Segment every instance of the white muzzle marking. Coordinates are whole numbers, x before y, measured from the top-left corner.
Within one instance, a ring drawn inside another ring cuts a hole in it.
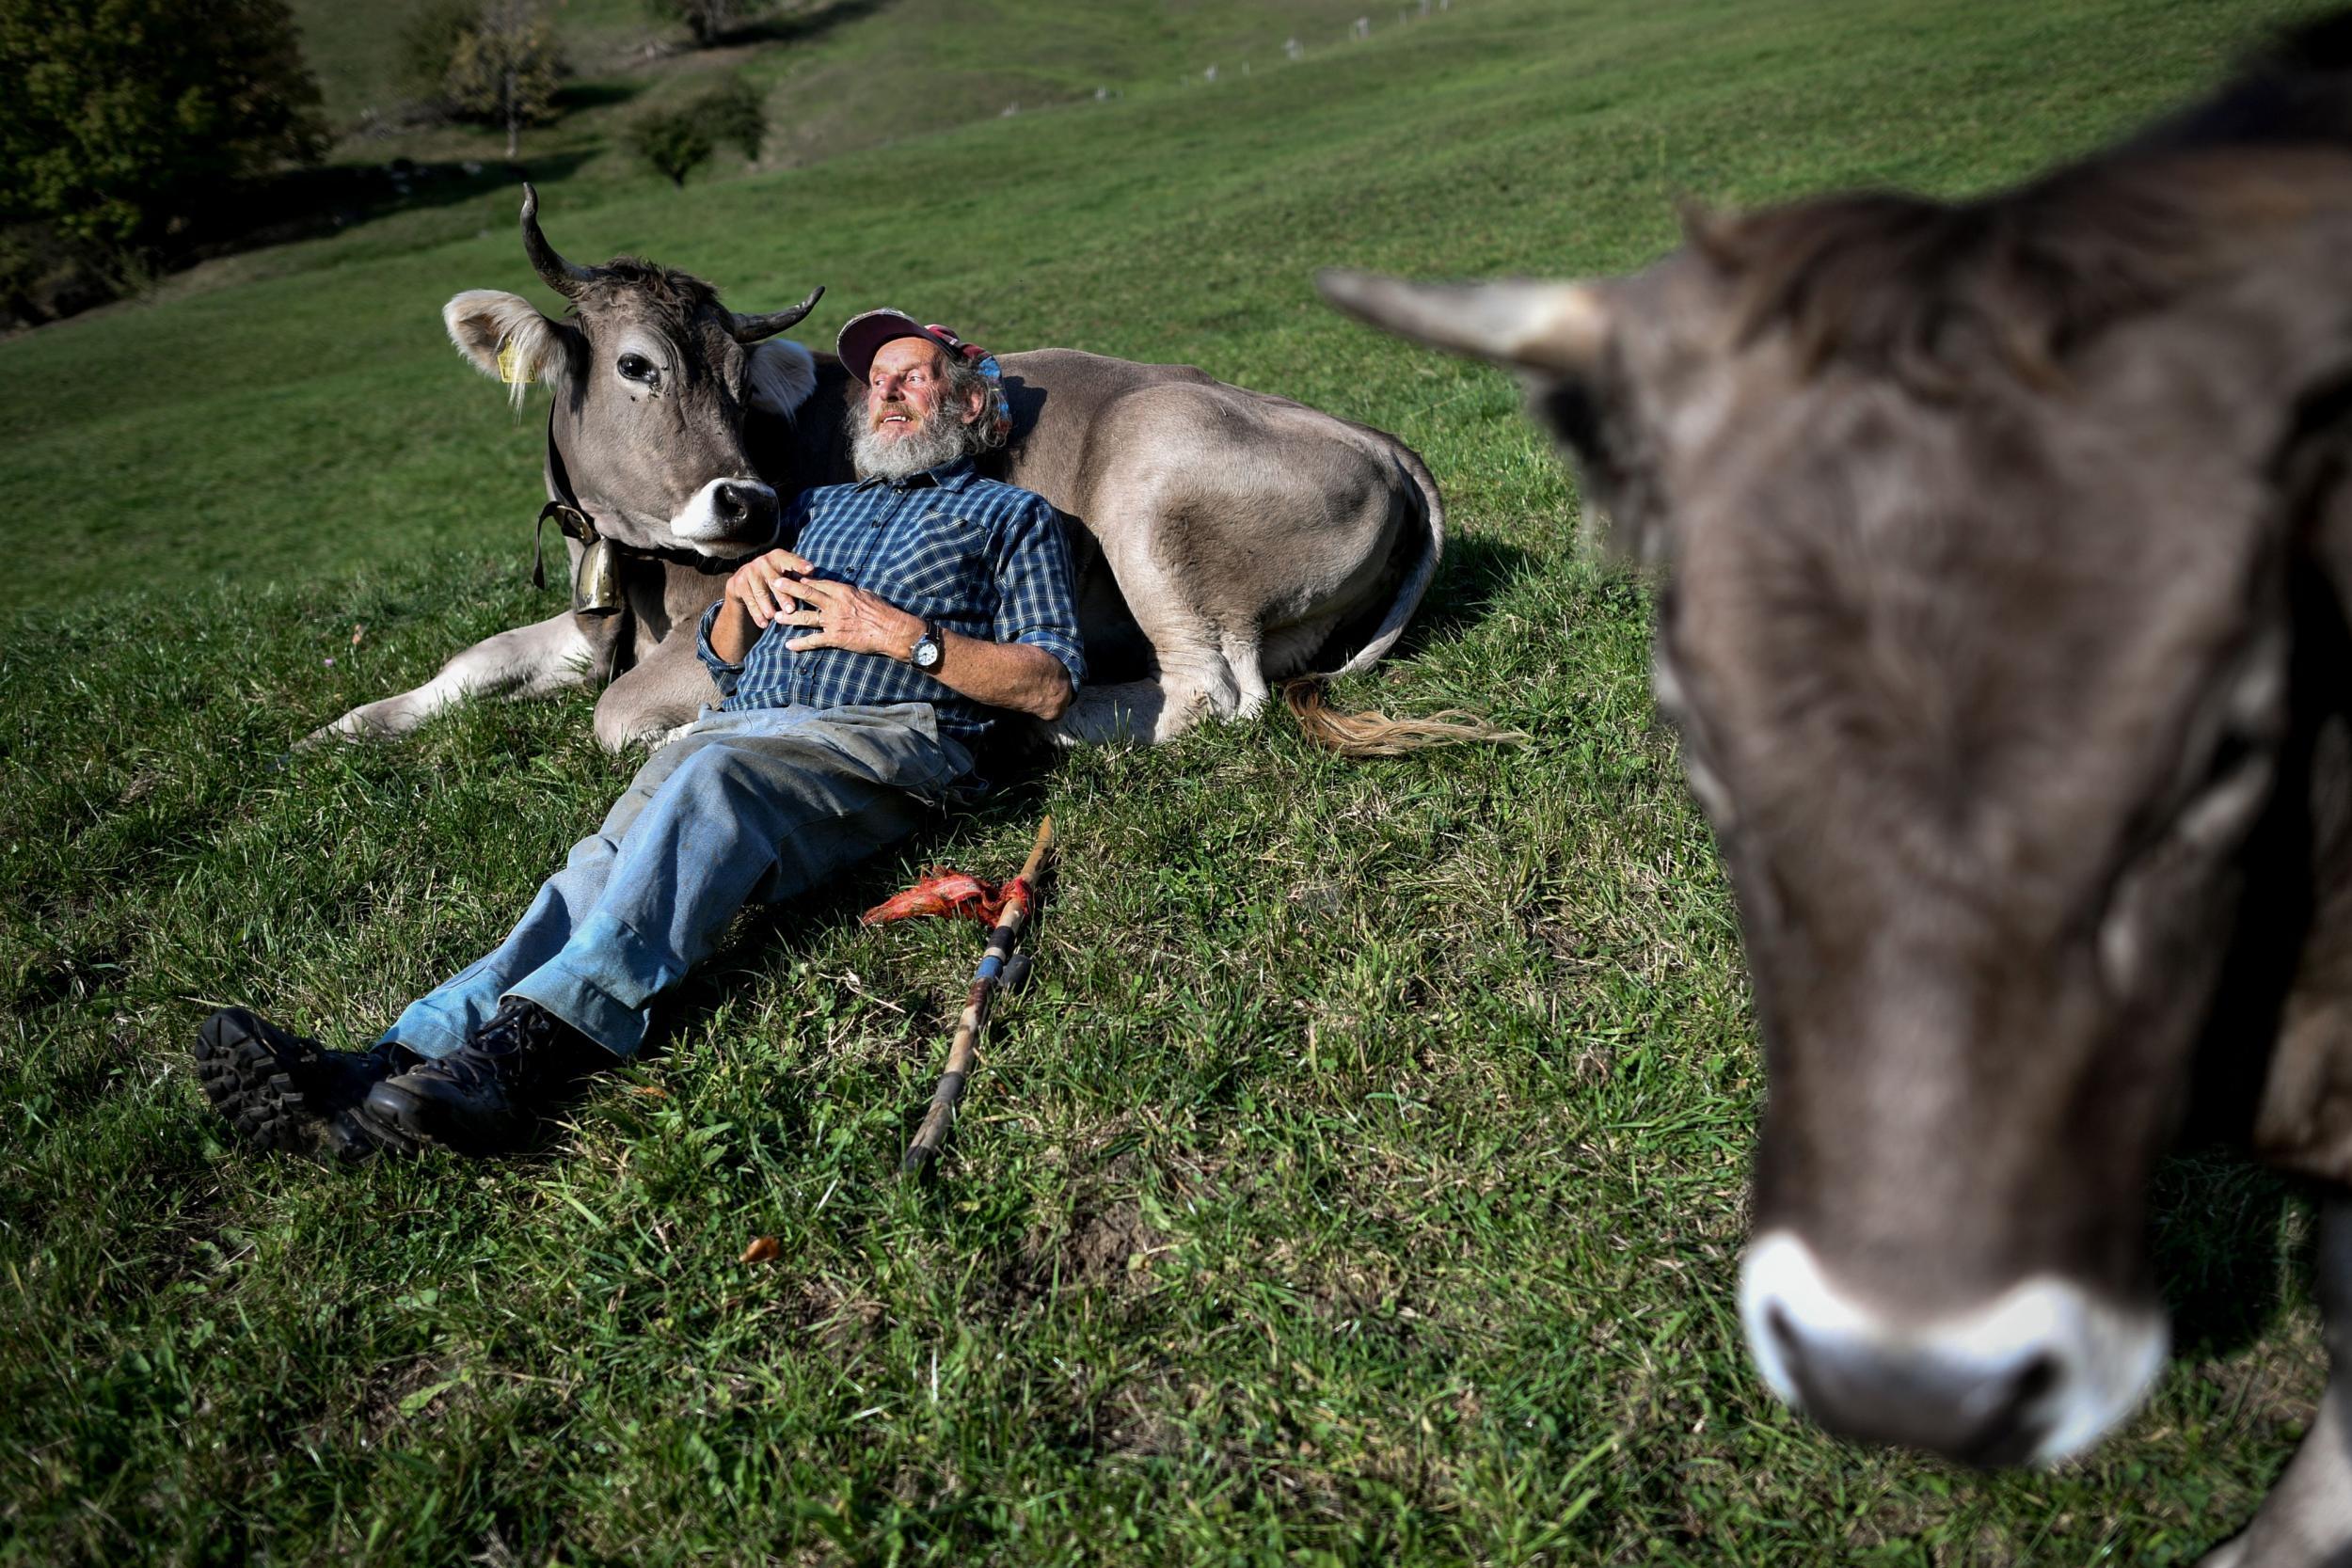
[[[698,548],[709,544],[723,542],[733,549],[740,549],[746,542],[730,536],[736,524],[721,516],[717,507],[717,495],[722,486],[731,486],[741,492],[765,496],[771,504],[777,499],[773,489],[759,480],[744,478],[721,478],[707,482],[669,522],[669,530],[675,538]],[[706,554],[730,553],[715,550],[705,550]]]
[[[1987,1418],[2021,1371],[2042,1359],[2056,1372],[2021,1415],[2042,1430],[2026,1463],[2050,1465],[2090,1449],[2138,1406],[2162,1370],[2169,1338],[2161,1313],[2122,1310],[2052,1275],[2031,1276],[1981,1307],[1920,1322],[1897,1321],[1854,1300],[1833,1284],[1805,1243],[1785,1230],[1766,1233],[1752,1243],[1741,1265],[1740,1308],[1752,1357],[1775,1396],[1801,1411],[1804,1403],[1797,1376],[1772,1323],[1775,1316],[1811,1351],[1931,1377],[1904,1379],[1974,1390],[1986,1408],[1954,1411],[1962,1427]]]

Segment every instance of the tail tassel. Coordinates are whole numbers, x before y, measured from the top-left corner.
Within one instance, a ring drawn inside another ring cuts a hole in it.
[[[1282,696],[1303,734],[1312,742],[1347,758],[1391,757],[1439,746],[1461,744],[1523,745],[1533,738],[1523,732],[1503,728],[1465,710],[1448,709],[1422,718],[1394,718],[1376,710],[1343,714],[1328,706],[1323,679],[1311,676],[1291,679],[1281,686]]]

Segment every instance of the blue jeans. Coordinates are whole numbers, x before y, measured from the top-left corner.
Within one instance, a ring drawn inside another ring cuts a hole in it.
[[[956,740],[938,735],[930,705],[709,711],[649,758],[594,834],[579,842],[502,944],[408,1006],[383,1037],[431,1058],[450,1054],[509,996],[532,1000],[623,1058],[634,1055],[648,1030],[651,1002],[708,954],[744,903],[786,900],[917,829],[970,770],[971,757]]]

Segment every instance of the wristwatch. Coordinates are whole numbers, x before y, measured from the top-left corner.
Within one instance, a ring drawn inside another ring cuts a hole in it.
[[[943,660],[945,648],[945,631],[936,621],[927,620],[922,634],[914,644],[909,655],[910,661],[915,668],[928,672],[935,670]]]

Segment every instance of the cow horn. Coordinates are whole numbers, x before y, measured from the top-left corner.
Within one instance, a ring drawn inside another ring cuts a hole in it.
[[[735,313],[732,318],[731,334],[738,343],[755,342],[786,330],[796,325],[810,313],[825,292],[825,286],[819,285],[809,293],[797,306],[784,310],[763,314]]]
[[[1335,306],[1372,324],[1438,348],[1569,378],[1591,373],[1605,352],[1610,327],[1607,309],[1595,287],[1585,283],[1518,281],[1464,284],[1418,284],[1349,270],[1330,269],[1316,275],[1318,290]]]
[[[553,249],[542,232],[537,220],[537,199],[535,189],[528,182],[524,182],[520,224],[525,253],[540,277],[553,290],[568,299],[577,300],[588,286],[598,278],[597,269],[571,264]]]

